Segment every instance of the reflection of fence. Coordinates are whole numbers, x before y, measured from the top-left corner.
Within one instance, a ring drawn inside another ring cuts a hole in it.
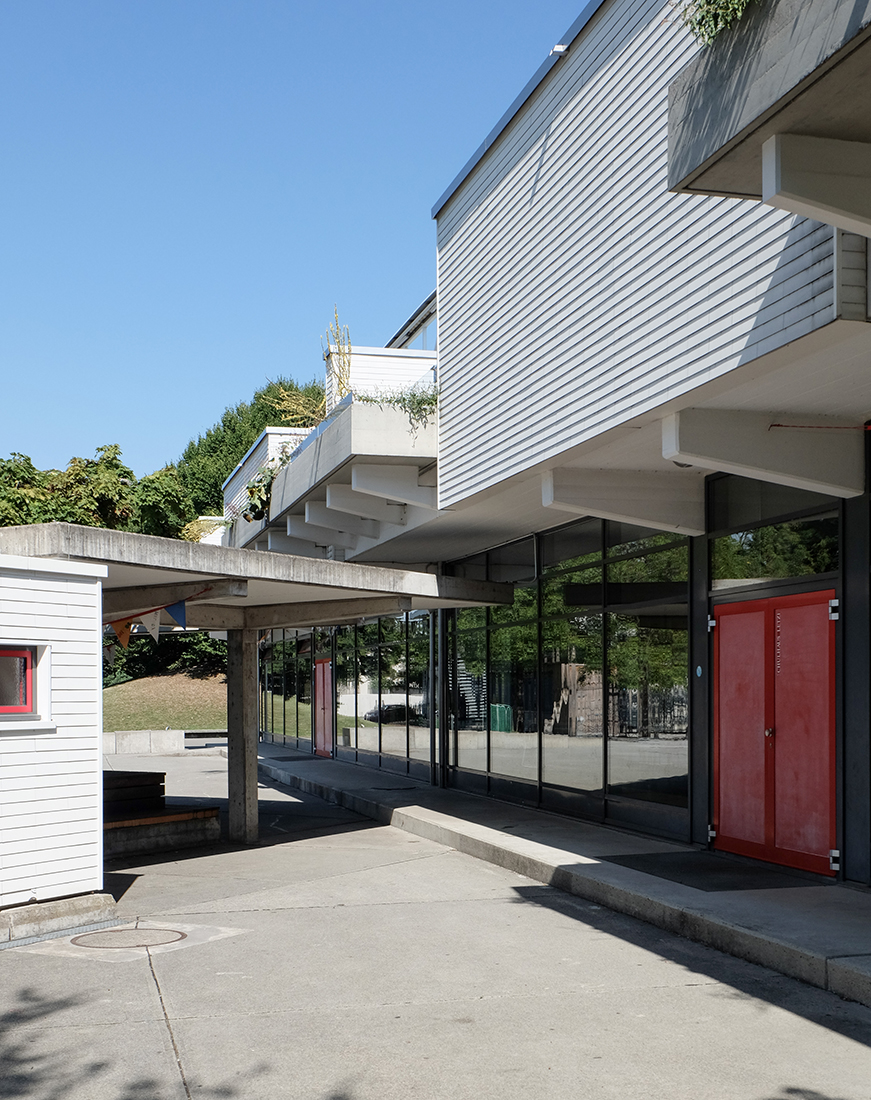
[[[456,659],[457,719],[461,727],[476,729],[486,729],[487,717],[487,682],[485,676],[472,674],[467,671],[461,658]]]
[[[603,713],[602,680],[601,673],[588,671],[583,663],[572,662],[553,665],[546,671],[542,686],[544,712],[547,716],[547,706],[552,706],[551,715],[544,717],[543,734],[559,734],[571,737],[582,736],[601,736]],[[550,700],[547,694],[547,680],[550,679]]]
[[[685,686],[677,685],[669,689],[654,689],[650,688],[630,689],[613,688],[609,691],[608,708],[608,736],[612,738],[660,738],[664,737],[685,738],[688,730],[688,692]]]

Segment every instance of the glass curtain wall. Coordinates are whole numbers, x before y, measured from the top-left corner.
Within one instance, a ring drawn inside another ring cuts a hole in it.
[[[307,749],[311,747],[311,636],[301,632],[278,629],[271,631],[261,646],[260,660],[261,676],[261,730],[265,740]]]
[[[688,539],[627,525],[589,519],[451,565],[453,574],[515,583],[513,605],[456,611],[450,618],[449,763],[460,772],[481,772],[490,793],[508,792],[512,781],[528,785],[523,798],[595,815],[621,817],[620,804],[654,803],[683,810],[688,806]],[[468,785],[483,790],[481,779]]]
[[[312,644],[319,659],[331,654],[336,705],[335,722],[336,756],[428,776],[432,755],[431,720],[434,716],[432,658],[436,646],[434,618],[427,612],[412,612],[405,615],[385,617],[360,624],[302,633],[274,630],[261,651],[261,699],[262,729],[269,740],[311,748],[312,678]]]

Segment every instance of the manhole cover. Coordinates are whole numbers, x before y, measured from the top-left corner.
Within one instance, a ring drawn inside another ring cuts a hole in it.
[[[186,939],[185,933],[169,929],[140,929],[111,929],[83,934],[72,938],[70,942],[78,946],[103,949],[155,947]]]

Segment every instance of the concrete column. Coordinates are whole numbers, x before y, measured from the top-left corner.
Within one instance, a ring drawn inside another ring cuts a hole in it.
[[[256,844],[259,840],[257,772],[259,731],[258,682],[258,631],[250,629],[233,629],[227,631],[228,647],[227,693],[228,707],[228,768],[229,836],[231,843]]]

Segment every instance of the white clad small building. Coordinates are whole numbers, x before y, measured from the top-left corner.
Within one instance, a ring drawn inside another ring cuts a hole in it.
[[[102,820],[101,579],[108,574],[105,566],[0,554],[0,908],[99,891],[102,887]]]

